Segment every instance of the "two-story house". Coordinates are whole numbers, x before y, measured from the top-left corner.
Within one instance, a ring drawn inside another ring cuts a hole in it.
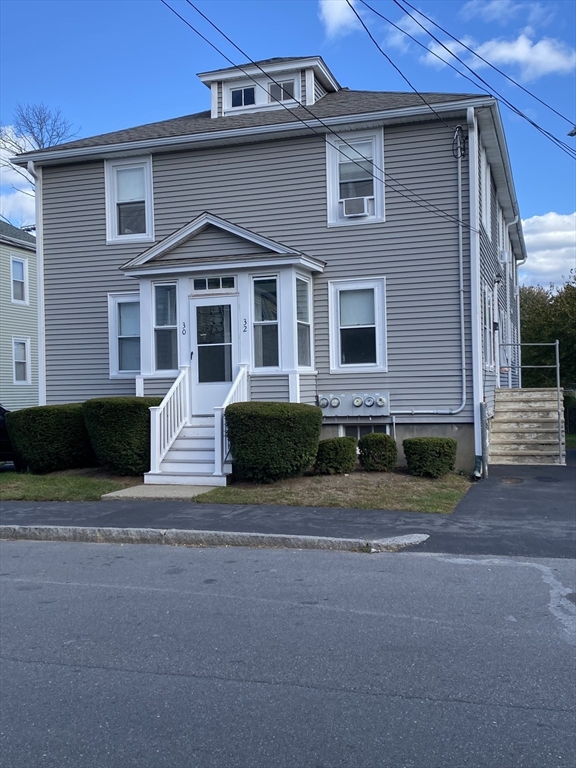
[[[0,221],[0,402],[6,409],[13,410],[36,405],[39,401],[38,378],[38,329],[36,251],[36,237],[4,221]]]
[[[481,406],[492,411],[495,386],[518,387],[512,347],[498,353],[500,341],[518,341],[517,262],[527,258],[510,163],[497,101],[487,95],[353,91],[341,86],[320,57],[275,59],[198,75],[210,92],[209,111],[80,140],[18,157],[37,177],[39,257],[43,276],[45,358],[41,360],[41,398],[48,403],[79,401],[99,395],[168,394],[160,410],[153,412],[152,470],[146,482],[225,482],[227,467],[221,408],[238,399],[291,401],[321,405],[324,415],[324,435],[361,435],[367,431],[385,431],[395,436],[440,435],[458,439],[457,467],[478,470],[483,451]]]

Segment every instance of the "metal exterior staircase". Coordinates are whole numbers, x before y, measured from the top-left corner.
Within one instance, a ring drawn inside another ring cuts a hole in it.
[[[218,486],[227,484],[227,476],[231,471],[231,464],[224,464],[224,475],[214,475],[215,469],[215,416],[192,416],[189,424],[184,425],[160,463],[159,472],[150,472],[144,475],[144,483],[149,484],[169,484]]]
[[[558,404],[562,402],[561,393],[557,388],[543,388],[539,389],[497,389],[495,395],[495,411],[490,430],[489,464],[513,464],[522,465],[539,464],[565,464],[565,444],[563,410]]]

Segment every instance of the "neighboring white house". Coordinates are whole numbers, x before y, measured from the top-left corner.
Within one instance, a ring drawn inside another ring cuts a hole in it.
[[[483,454],[481,411],[493,414],[496,388],[519,387],[516,351],[499,343],[516,344],[519,338],[517,262],[527,257],[516,195],[497,101],[485,94],[369,92],[342,88],[320,57],[274,59],[198,75],[209,90],[206,111],[22,154],[14,162],[33,165],[37,176],[39,255],[43,265],[45,356],[42,397],[48,403],[79,401],[98,396],[170,393],[154,431],[151,482],[226,482],[226,452],[221,410],[233,399],[272,400],[318,404],[324,412],[324,436],[386,431],[401,440],[414,435],[452,436],[458,440],[457,467],[472,470]]]
[[[0,402],[6,409],[13,410],[38,405],[39,399],[38,376],[38,326],[36,241],[35,237],[8,223],[0,220]]]

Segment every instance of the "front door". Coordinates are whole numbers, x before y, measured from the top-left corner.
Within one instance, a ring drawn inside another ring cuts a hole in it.
[[[192,397],[192,415],[213,415],[213,409],[223,403],[229,391],[236,374],[237,364],[237,297],[207,297],[190,299],[191,359]]]

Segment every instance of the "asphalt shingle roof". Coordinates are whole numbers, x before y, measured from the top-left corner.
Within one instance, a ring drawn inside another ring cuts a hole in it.
[[[321,119],[342,116],[421,106],[424,100],[431,105],[477,98],[480,94],[450,93],[424,93],[420,95],[415,93],[391,92],[357,91],[344,88],[338,91],[327,94],[314,104],[306,108],[296,107],[289,112],[285,110],[263,110],[259,112],[212,118],[209,110],[173,119],[157,122],[82,139],[49,148],[50,152],[61,150],[78,149],[165,138],[175,137],[228,130],[294,123],[299,119],[304,120],[312,120],[312,115]]]
[[[19,240],[25,243],[36,244],[36,238],[28,233],[6,222],[0,220],[0,238],[10,238],[14,240]]]

